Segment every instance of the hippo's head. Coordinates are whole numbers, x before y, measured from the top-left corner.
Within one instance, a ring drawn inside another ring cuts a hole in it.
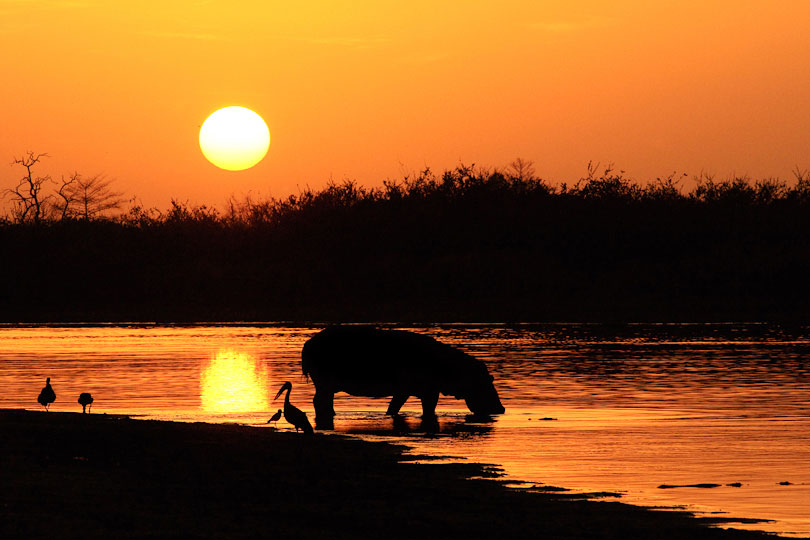
[[[497,392],[493,384],[493,377],[486,372],[486,380],[479,381],[469,392],[464,398],[468,408],[476,415],[487,415],[502,414],[506,411],[500,400]]]
[[[441,393],[453,396],[457,399],[463,399],[469,409],[474,415],[483,416],[501,414],[505,412],[493,383],[494,378],[489,372],[485,363],[464,352],[444,344],[440,344],[444,353],[441,357],[441,361],[437,361],[435,366],[441,368],[439,377],[443,384]]]

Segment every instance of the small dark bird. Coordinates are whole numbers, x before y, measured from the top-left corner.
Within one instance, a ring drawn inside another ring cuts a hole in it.
[[[313,434],[314,431],[305,413],[290,403],[289,399],[292,386],[290,382],[285,382],[273,400],[277,399],[286,390],[286,394],[284,403],[283,414],[285,420],[296,428],[296,431],[301,430],[308,434]]]
[[[46,380],[46,384],[38,396],[37,400],[48,412],[50,405],[56,400],[56,395],[50,383],[50,379],[49,376]]]
[[[94,400],[90,393],[85,392],[81,393],[78,399],[78,403],[82,405],[83,409],[83,414],[87,412],[87,407],[89,406],[91,407]]]
[[[281,418],[282,414],[282,410],[280,408],[276,413],[275,412],[267,422],[268,424],[272,422],[276,422]]]

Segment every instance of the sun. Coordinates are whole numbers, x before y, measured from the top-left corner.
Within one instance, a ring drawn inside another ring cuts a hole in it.
[[[259,163],[267,153],[270,142],[270,135],[268,127],[262,118],[255,112],[247,108],[239,106],[229,106],[220,109],[210,115],[202,125],[199,135],[199,142],[203,155],[212,163],[218,167],[226,170],[235,171],[247,169]]]

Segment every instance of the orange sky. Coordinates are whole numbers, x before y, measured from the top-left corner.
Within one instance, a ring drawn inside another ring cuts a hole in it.
[[[171,198],[219,205],[231,194],[287,195],[303,185],[320,187],[330,179],[352,178],[370,186],[428,165],[438,171],[462,162],[504,167],[516,157],[534,161],[537,174],[552,181],[574,181],[584,173],[588,160],[611,162],[642,182],[675,171],[789,177],[793,167],[810,168],[810,4],[805,0],[756,1],[748,0],[477,1],[473,0],[217,1],[0,0],[0,187],[10,187],[22,172],[5,164],[28,149],[51,154],[40,173],[104,173],[116,179],[118,189],[164,209]],[[210,113],[225,105],[244,105],[264,116],[273,138],[267,158],[252,170],[233,173],[217,169],[203,158],[197,143],[198,128]]]

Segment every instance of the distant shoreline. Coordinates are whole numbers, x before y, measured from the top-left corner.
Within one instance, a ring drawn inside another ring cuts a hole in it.
[[[590,176],[573,187],[552,187],[537,179],[460,169],[438,176],[429,174],[374,190],[348,182],[278,200],[234,202],[226,212],[174,202],[168,211],[136,208],[117,218],[47,220],[39,222],[0,220],[0,247],[7,256],[0,268],[0,322],[78,321],[424,321],[722,322],[732,320],[806,322],[810,314],[810,173],[799,175],[794,186],[774,180],[706,180],[686,194],[673,179],[642,187],[612,171]]]
[[[765,533],[708,528],[710,520],[695,518],[685,513],[653,511],[620,503],[579,500],[556,493],[538,493],[509,489],[498,482],[473,477],[491,476],[481,464],[413,464],[403,460],[402,447],[319,433],[312,437],[236,425],[190,424],[132,419],[125,416],[7,410],[0,410],[0,459],[4,465],[0,470],[0,536],[7,538],[52,538],[168,537],[180,534],[193,537],[374,538],[527,538],[767,538]]]
[[[648,325],[653,326],[664,325],[668,326],[691,325],[722,326],[757,326],[782,325],[790,327],[801,327],[810,326],[810,320],[801,319],[789,320],[737,320],[715,321],[689,321],[685,320],[661,321],[533,321],[490,321],[428,320],[424,321],[412,320],[397,321],[363,320],[312,320],[294,321],[192,320],[188,321],[180,320],[162,321],[158,320],[140,321],[126,320],[84,321],[61,321],[57,320],[41,321],[0,321],[0,329],[41,327],[46,328],[91,328],[114,327],[226,327],[287,328],[291,327],[316,329],[338,324],[353,325],[368,325],[382,327],[411,328],[450,327],[493,327],[528,328],[546,326],[553,327],[576,326],[616,328]]]

